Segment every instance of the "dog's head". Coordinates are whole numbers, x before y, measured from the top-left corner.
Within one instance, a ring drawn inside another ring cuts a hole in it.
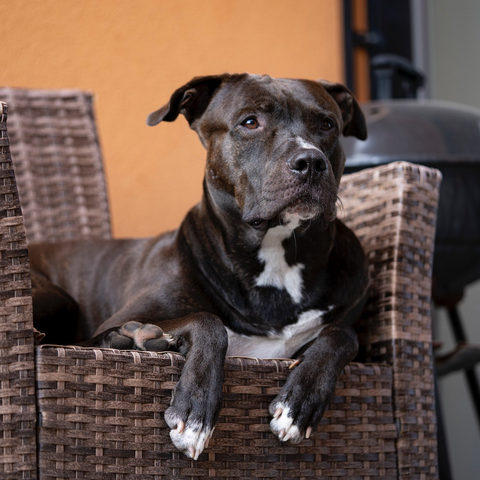
[[[339,141],[340,133],[366,139],[366,126],[364,117],[353,95],[343,85],[320,81],[281,79],[247,74],[233,75],[226,74],[196,78],[174,92],[169,103],[150,115],[146,123],[152,126],[164,121],[174,121],[181,112],[197,134],[208,152],[205,181],[207,191],[217,208],[234,215],[257,230],[265,230],[273,226],[291,222],[295,227],[302,221],[318,218],[326,225],[336,218],[337,190],[344,167],[345,157]]]

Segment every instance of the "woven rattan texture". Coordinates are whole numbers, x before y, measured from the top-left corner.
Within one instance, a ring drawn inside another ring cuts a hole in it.
[[[211,445],[195,463],[173,448],[162,417],[183,364],[181,357],[140,352],[118,352],[76,348],[41,347],[37,349],[38,407],[41,412],[39,433],[39,478],[143,479],[208,476],[219,478],[436,478],[436,451],[429,307],[431,262],[439,175],[431,170],[402,163],[362,172],[343,178],[345,220],[360,236],[369,258],[373,283],[365,315],[360,326],[360,336],[369,361],[386,363],[374,365],[351,364],[339,380],[337,391],[316,435],[298,445],[281,444],[269,432],[267,406],[288,373],[285,361],[227,359],[224,410]],[[33,345],[30,288],[23,226],[2,116],[0,140],[2,191],[0,198],[0,258],[5,286],[0,297],[1,436],[0,479],[36,478],[35,445],[35,408],[33,384]],[[77,142],[58,140],[64,131],[56,122],[57,114],[45,115],[51,105],[64,102],[55,98],[35,100],[35,91],[24,105],[26,116],[31,108],[37,123],[18,123],[16,139],[43,132],[35,143],[27,138],[18,152],[20,164],[31,145],[54,140],[49,151],[58,161],[53,168],[23,164],[26,170],[47,178],[42,191],[47,198],[45,206],[21,195],[27,210],[32,207],[31,220],[46,212],[45,221],[31,222],[31,239],[46,240],[84,236],[109,237],[108,213],[78,220],[76,210],[91,212],[84,194],[70,203],[54,198],[67,196],[63,183],[84,166],[83,162],[65,175],[63,162],[78,162],[62,152]],[[82,113],[93,122],[89,97],[83,94],[77,114],[74,107],[58,115],[70,118]],[[41,184],[20,165],[26,192]],[[84,193],[93,183],[76,180],[66,189]],[[94,177],[101,180],[93,190],[105,188],[99,155]],[[94,151],[99,151],[94,125],[92,134],[82,138],[94,143]],[[95,206],[108,212],[104,190]],[[1,99],[9,95],[13,103],[22,102],[11,91],[3,89]],[[49,177],[60,181],[61,188],[49,187]],[[79,93],[62,92],[67,103]],[[68,219],[66,229],[57,219]],[[57,127],[47,127],[52,117]]]
[[[13,171],[6,128],[7,114],[7,105],[0,101],[0,281],[1,285],[0,298],[0,479],[11,480],[36,478],[36,425],[33,342],[31,290],[25,232],[18,194]]]
[[[25,221],[29,242],[53,241],[83,237],[109,238],[111,234],[109,214],[102,161],[92,108],[92,99],[90,95],[80,91],[70,90],[53,91],[0,88],[0,98],[9,104],[9,133],[12,155],[15,162],[15,170],[25,217]]]
[[[431,275],[438,195],[438,187],[442,176],[435,170],[402,162],[399,162],[374,169],[370,169],[343,177],[341,187],[346,193],[342,200],[345,207],[343,219],[355,232],[360,239],[368,257],[373,286],[370,300],[365,317],[374,318],[375,322],[368,321],[362,328],[362,343],[373,344],[381,341],[397,339],[431,342],[430,307]]]
[[[104,480],[143,479],[191,479],[204,476],[219,478],[309,478],[396,479],[395,428],[391,403],[392,373],[388,365],[350,364],[339,378],[336,393],[317,433],[298,445],[283,444],[270,432],[268,406],[287,377],[291,361],[227,358],[225,373],[224,407],[210,445],[196,463],[179,453],[171,443],[162,414],[169,405],[173,388],[180,375],[184,360],[180,355],[45,346],[37,349],[38,404],[41,413],[40,444],[40,479],[80,478]]]
[[[430,307],[431,278],[438,192],[441,176],[439,172],[425,167],[400,162],[346,176],[342,181],[342,187],[346,193],[343,199],[345,210],[344,220],[358,235],[368,256],[372,281],[369,300],[359,328],[361,341],[366,351],[367,361],[386,362],[394,367],[394,394],[395,416],[399,426],[398,461],[401,478],[434,478],[437,473],[436,423],[434,394],[431,322]]]

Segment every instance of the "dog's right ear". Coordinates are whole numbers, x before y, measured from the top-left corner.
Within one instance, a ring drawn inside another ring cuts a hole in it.
[[[367,129],[365,117],[359,105],[352,92],[342,85],[337,83],[333,83],[323,80],[318,81],[332,97],[338,105],[341,111],[344,122],[344,127],[343,132],[344,136],[354,136],[364,141],[367,137]]]
[[[190,125],[204,113],[215,91],[219,88],[223,81],[227,80],[231,76],[227,74],[221,75],[197,77],[175,91],[167,104],[149,115],[146,122],[150,126],[154,126],[163,121],[171,122],[175,120],[180,113],[184,115]]]

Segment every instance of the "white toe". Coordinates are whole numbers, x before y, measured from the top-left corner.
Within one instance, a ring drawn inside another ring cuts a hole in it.
[[[180,432],[176,429],[171,430],[170,435],[172,441],[176,448],[195,460],[197,460],[199,456],[203,451],[207,444],[213,432],[213,430],[209,428],[205,428],[199,423],[194,423],[189,426],[188,421],[186,427]]]
[[[271,420],[270,425],[272,432],[282,441],[288,441],[290,440],[295,443],[299,442],[304,438],[297,426],[293,425],[294,417],[289,415],[291,411],[289,406],[280,402],[276,407],[274,418]]]

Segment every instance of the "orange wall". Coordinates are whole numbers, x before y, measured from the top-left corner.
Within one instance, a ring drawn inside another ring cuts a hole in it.
[[[96,112],[105,161],[115,236],[145,236],[176,227],[187,210],[200,199],[205,152],[182,116],[177,122],[152,128],[145,125],[147,115],[165,103],[175,89],[197,75],[231,72],[267,73],[271,75],[342,81],[343,75],[341,0],[264,0],[255,2],[232,0],[0,0],[2,35],[0,86],[47,88],[78,88],[92,90],[96,95]]]

